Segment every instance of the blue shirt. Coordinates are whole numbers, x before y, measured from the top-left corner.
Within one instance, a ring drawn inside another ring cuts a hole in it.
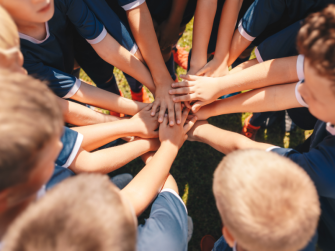
[[[139,225],[138,228],[137,251],[187,251],[188,244],[187,240],[188,226],[187,211],[183,202],[177,193],[170,189],[164,189],[158,196],[153,203],[150,215],[144,225]]]
[[[100,13],[104,22],[108,23],[109,32],[114,35],[116,40],[128,49],[135,44],[123,38],[125,32],[120,27],[120,21],[108,6],[105,9],[101,8],[103,0],[95,0],[96,7],[92,11],[84,1],[80,0],[54,0],[55,10],[53,17],[45,24],[47,33],[46,38],[42,40],[38,40],[24,34],[19,33],[21,40],[21,49],[24,56],[24,67],[30,75],[49,82],[49,87],[59,96],[65,98],[69,98],[75,94],[80,87],[81,82],[71,75],[74,66],[73,37],[73,27],[77,30],[80,35],[92,44],[98,43],[106,37],[107,32],[102,22],[96,17],[96,13]],[[88,0],[86,0],[90,5],[94,5]],[[115,24],[115,17],[119,21]],[[111,30],[114,25],[116,29]],[[110,16],[108,21],[106,16]]]

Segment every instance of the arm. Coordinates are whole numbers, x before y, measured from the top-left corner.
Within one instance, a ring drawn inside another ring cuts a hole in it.
[[[228,154],[236,150],[247,149],[255,149],[266,150],[274,145],[269,144],[257,142],[250,139],[240,134],[222,129],[219,128],[207,123],[207,121],[198,121],[194,126],[189,132],[189,140],[194,141],[205,143],[209,145],[215,149],[225,154]]]
[[[296,97],[295,91],[297,83],[292,84],[278,85],[259,89],[251,91],[241,94],[222,100],[217,101],[210,104],[201,108],[196,114],[199,120],[203,120],[213,116],[224,114],[236,113],[245,112],[256,112],[275,111],[279,111],[288,109],[293,108],[302,107]]]
[[[163,122],[160,126],[159,132],[160,136],[161,146],[153,157],[149,162],[134,178],[121,192],[132,204],[135,210],[136,215],[140,215],[147,207],[157,195],[160,190],[163,186],[168,176],[172,164],[178,152],[178,150],[186,139],[186,134],[194,123],[196,118],[194,118],[184,126],[189,110],[185,110],[183,113],[182,121],[181,125],[176,125],[170,128],[167,124],[167,117],[165,117]]]
[[[92,153],[88,152],[82,148],[79,151],[79,152],[69,168],[75,173],[90,172],[96,172],[100,173],[105,174],[109,173],[125,165],[136,158],[147,152],[157,150],[160,144],[158,139],[140,139],[125,144],[97,151]]]
[[[217,0],[198,0],[194,18],[193,34],[192,51],[192,56],[190,64],[190,69],[188,74],[195,75],[207,62],[207,50],[210,38],[212,28],[217,6]]]
[[[156,35],[150,13],[145,2],[139,6],[133,9],[127,11],[127,15],[130,27],[137,43],[140,49],[144,59],[149,68],[156,87],[155,95],[155,98],[153,110],[153,116],[160,106],[159,122],[162,122],[165,111],[168,109],[169,119],[173,126],[175,120],[174,112],[176,108],[177,124],[181,117],[181,111],[180,104],[174,105],[172,98],[168,95],[168,91],[172,88],[170,84],[174,82],[167,69],[161,53]]]
[[[139,113],[130,119],[106,123],[103,123],[95,125],[72,128],[72,130],[76,131],[80,133],[84,136],[83,141],[81,145],[83,149],[87,151],[91,151],[100,147],[119,138],[129,136],[134,136],[146,138],[151,138],[158,137],[158,132],[154,130],[158,128],[157,115],[151,118],[150,111],[151,106],[148,106]]]
[[[231,74],[218,78],[201,77],[185,75],[181,76],[185,81],[177,83],[173,83],[173,87],[178,89],[171,90],[169,94],[177,94],[181,95],[174,98],[174,102],[189,101],[201,101],[193,104],[193,109],[197,110],[202,106],[213,102],[218,98],[223,95],[240,91],[255,89],[267,86],[294,82],[299,80],[298,75],[298,71],[296,70],[297,60],[298,56],[290,57],[270,60],[254,65],[253,62],[249,63],[249,62],[239,68],[247,68],[243,70],[236,70],[236,74]]]
[[[218,33],[217,44],[214,56],[214,58],[199,71],[195,75],[202,75],[210,77],[219,77],[228,74],[228,66],[229,52],[234,31],[239,12],[243,2],[243,0],[226,0],[224,4],[221,16]]]
[[[241,54],[251,43],[252,41],[249,40],[242,36],[240,32],[237,30],[235,30],[231,43],[231,46],[229,52],[228,66],[230,66]]]

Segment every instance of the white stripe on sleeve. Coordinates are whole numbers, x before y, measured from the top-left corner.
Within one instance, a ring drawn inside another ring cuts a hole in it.
[[[86,39],[86,41],[90,44],[96,44],[100,42],[106,37],[107,33],[106,29],[105,28],[104,26],[103,29],[99,36],[98,36],[94,39],[88,40],[90,39]]]
[[[145,0],[138,0],[134,1],[128,4],[122,6],[122,8],[126,11],[133,9],[139,6],[145,2]]]
[[[256,47],[255,52],[256,57],[259,63],[262,63],[263,61],[263,60],[258,49],[258,47]]]
[[[80,79],[76,79],[76,81],[74,85],[71,89],[63,98],[66,99],[71,98],[79,89],[81,85],[81,81]]]
[[[302,85],[302,81],[300,81],[296,84],[295,91],[295,95],[297,100],[302,106],[307,107],[308,107],[308,105],[303,99],[301,95],[298,90],[298,88],[300,85],[301,83]]]
[[[242,25],[242,19],[241,19],[238,26],[238,30],[241,35],[246,39],[249,41],[252,41],[257,37],[253,37],[248,34],[244,29]]]
[[[67,168],[71,165],[79,150],[83,140],[83,135],[79,133],[78,133],[76,141],[71,153],[69,157],[66,162],[62,167]]]
[[[304,56],[300,54],[297,59],[296,68],[299,81],[301,81],[305,79],[304,72]]]
[[[168,192],[173,194],[174,195],[180,200],[184,207],[186,211],[187,214],[188,212],[186,206],[181,198],[174,190],[169,188],[167,188],[163,189],[160,193],[164,192]]]

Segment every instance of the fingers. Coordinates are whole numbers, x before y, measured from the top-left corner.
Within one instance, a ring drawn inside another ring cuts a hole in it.
[[[193,114],[194,113],[198,112],[201,107],[203,106],[203,102],[200,101],[196,102],[194,105],[193,103],[192,109]]]
[[[197,76],[188,74],[184,75],[186,74],[181,74],[179,77],[185,80],[193,81],[196,80]]]
[[[197,118],[195,115],[189,122],[184,125],[184,132],[187,133],[194,125],[197,120]]]
[[[151,116],[155,116],[155,115],[158,111],[158,107],[160,106],[160,102],[155,100],[152,106]]]
[[[188,101],[184,102],[185,106],[190,109],[192,109],[192,107],[190,103],[191,102],[186,102]]]
[[[166,127],[168,126],[168,118],[165,113],[161,126]]]
[[[198,71],[195,75],[198,76],[202,76],[208,71],[208,67],[206,67],[206,64],[203,68]]]
[[[169,94],[187,94],[191,93],[191,88],[189,87],[185,87],[181,88],[173,89],[169,90]]]
[[[173,99],[174,102],[179,102],[192,101],[196,99],[196,95],[192,93],[193,94],[189,94],[180,96],[175,96]]]
[[[170,102],[169,101],[168,108],[168,112],[169,122],[170,126],[173,126],[175,123],[175,110],[174,103]]]
[[[179,82],[175,82],[171,84],[173,85],[170,85],[174,88],[185,87],[189,87],[192,85],[187,81],[183,81]]]
[[[182,120],[182,124],[184,124],[189,114],[190,110],[190,108],[189,110],[188,108],[184,110],[182,115],[182,119],[180,120]]]
[[[181,103],[176,103],[174,104],[175,108],[176,118],[176,122],[178,125],[181,124],[182,114],[181,116],[182,112],[182,107]]]
[[[152,109],[153,105],[152,103],[148,105],[143,109],[146,111],[148,111]]]
[[[166,107],[165,103],[162,103],[160,107],[158,118],[158,122],[161,123],[163,122],[165,111],[166,113]]]

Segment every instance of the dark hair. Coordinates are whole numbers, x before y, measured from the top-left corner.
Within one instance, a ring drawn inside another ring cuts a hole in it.
[[[50,91],[45,83],[28,76],[22,74],[1,70],[0,75],[0,138],[1,142],[0,147],[0,191],[23,182],[28,178],[28,174],[36,164],[39,152],[52,137],[61,133],[63,123],[62,114],[55,95]]]
[[[31,206],[17,218],[8,230],[3,240],[3,251],[23,251],[27,250],[46,251],[62,251],[66,250],[77,251],[135,251],[136,243],[136,224],[133,219],[126,214],[125,206],[122,202],[120,191],[110,181],[107,176],[99,174],[81,174],[65,180],[50,191],[39,201]]]
[[[299,32],[297,38],[297,44],[299,53],[304,55],[309,60],[311,64],[317,71],[320,75],[328,77],[334,80],[335,78],[335,4],[331,4],[321,11],[310,15],[305,19],[304,23]]]

